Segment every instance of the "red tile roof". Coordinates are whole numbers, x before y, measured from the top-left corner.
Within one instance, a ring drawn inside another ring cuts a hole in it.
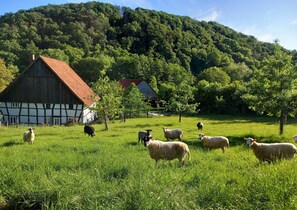
[[[132,83],[135,83],[136,87],[137,86],[144,80],[140,79],[122,79],[119,81],[122,87],[125,88],[130,87],[128,86]]]
[[[89,106],[93,104],[96,100],[99,100],[99,98],[93,91],[76,73],[68,64],[62,61],[51,58],[40,56],[40,57],[44,62],[61,80],[83,103]]]

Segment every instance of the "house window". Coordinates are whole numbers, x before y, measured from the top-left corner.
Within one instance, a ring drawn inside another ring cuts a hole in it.
[[[12,102],[11,105],[12,108],[18,108],[19,107],[19,103],[15,102]]]
[[[50,104],[46,104],[46,109],[50,109],[51,107],[51,105]]]
[[[10,116],[9,119],[9,123],[12,124],[18,124],[18,116]]]
[[[73,108],[73,104],[69,104],[69,109],[72,110]]]

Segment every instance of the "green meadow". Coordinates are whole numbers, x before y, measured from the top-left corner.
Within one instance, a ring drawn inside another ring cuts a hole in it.
[[[110,131],[104,131],[104,124],[94,124],[96,131],[96,137],[89,137],[83,133],[83,125],[54,127],[35,127],[36,138],[33,146],[23,142],[22,135],[27,130],[28,126],[10,127],[0,127],[0,209],[131,209],[266,209],[297,209],[297,157],[291,160],[284,160],[271,164],[259,164],[251,149],[246,146],[243,138],[248,136],[257,138],[259,142],[293,142],[292,136],[297,132],[297,126],[294,120],[287,122],[284,136],[279,136],[279,127],[277,118],[214,115],[204,116],[200,115],[196,117],[183,117],[180,124],[177,116],[171,116],[152,118],[127,119],[125,123],[118,121],[110,124]],[[184,131],[183,139],[189,146],[191,154],[191,161],[186,157],[184,167],[179,167],[178,160],[168,161],[160,161],[157,166],[154,161],[150,158],[147,149],[143,145],[137,143],[137,131],[151,128],[154,139],[165,140],[163,134],[162,127],[179,128]],[[230,141],[230,146],[224,154],[219,150],[206,151],[197,137],[198,131],[196,125],[198,121],[202,121],[204,125],[203,133],[207,135],[222,135],[228,137]]]

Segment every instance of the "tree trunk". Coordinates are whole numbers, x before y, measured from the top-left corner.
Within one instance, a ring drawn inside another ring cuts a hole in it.
[[[105,126],[105,130],[109,131],[108,130],[109,128],[108,127],[108,120],[106,115],[104,111],[103,114],[103,118]]]
[[[284,131],[284,127],[285,117],[285,113],[282,111],[281,110],[280,117],[280,135],[282,135]]]
[[[179,122],[181,122],[182,114],[180,111],[179,116]]]

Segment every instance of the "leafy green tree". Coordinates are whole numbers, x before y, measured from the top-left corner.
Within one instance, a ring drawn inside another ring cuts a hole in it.
[[[276,41],[275,46],[275,51],[274,55],[270,56],[262,62],[263,64],[260,69],[254,72],[254,76],[248,84],[248,93],[242,96],[248,104],[251,109],[261,114],[267,114],[271,116],[276,116],[280,118],[280,134],[283,134],[284,130],[284,126],[285,120],[287,115],[292,115],[293,117],[296,113],[297,105],[297,74],[296,67],[292,63],[292,56],[282,51],[278,43]]]
[[[124,122],[126,118],[126,115],[129,111],[131,115],[131,113],[138,112],[143,109],[147,109],[148,108],[148,104],[145,101],[145,99],[138,89],[136,85],[133,83],[130,84],[128,88],[124,91],[123,101],[124,111]]]
[[[88,57],[74,62],[72,65],[75,70],[83,79],[86,83],[90,84],[97,81],[100,78],[106,75],[106,73],[110,68],[113,62],[113,59],[108,56],[102,55],[98,57]]]
[[[54,49],[50,48],[49,49],[43,50],[42,53],[43,55],[53,58],[63,61],[67,63],[69,63],[69,56],[66,55],[63,50],[58,49]]]
[[[13,75],[12,71],[10,71],[10,69],[6,67],[5,63],[3,62],[5,61],[0,58],[0,91],[1,93],[12,80],[14,76]]]
[[[194,93],[193,89],[189,84],[185,83],[180,83],[182,84],[177,85],[175,90],[174,91],[172,96],[169,100],[167,106],[166,104],[166,109],[170,111],[177,112],[179,115],[179,122],[183,121],[182,120],[182,114],[186,112],[194,112],[198,106],[199,104],[193,102],[194,97]]]
[[[227,73],[220,68],[216,67],[211,67],[200,73],[200,75],[198,77],[199,80],[205,80],[211,83],[216,83],[214,82],[224,85],[226,85],[230,83],[231,79]]]
[[[100,99],[93,108],[93,109],[97,111],[99,116],[101,116],[103,120],[105,126],[105,130],[109,130],[109,126],[108,125],[109,119],[114,118],[117,113],[120,112],[120,106],[122,101],[123,91],[122,87],[120,85],[117,81],[112,81],[107,77],[102,77],[104,78],[99,78],[97,82],[93,84],[92,88],[96,94],[100,97]]]

